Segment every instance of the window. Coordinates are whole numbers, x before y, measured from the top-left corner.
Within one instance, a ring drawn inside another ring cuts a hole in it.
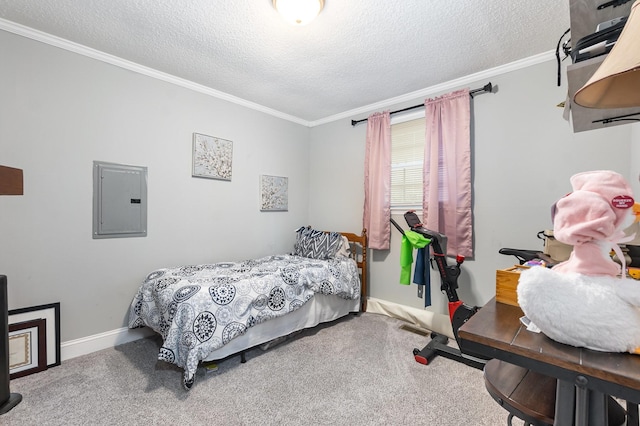
[[[465,89],[425,101],[425,110],[408,117],[391,121],[391,209],[396,214],[403,210],[428,210],[421,212],[426,226],[438,231],[448,233],[448,249],[468,257],[473,257],[473,222],[471,204],[472,189],[471,185],[470,118],[469,91]],[[425,147],[429,149],[427,163],[423,164]],[[423,181],[424,171],[428,173],[426,185]],[[426,201],[429,205],[421,205]]]
[[[425,136],[425,117],[391,125],[391,208],[400,210],[422,209],[423,181],[423,167]]]
[[[421,210],[423,198],[423,171],[426,121],[424,117],[401,122],[391,125],[391,164],[391,208],[398,210]],[[446,182],[447,175],[441,149],[438,164],[439,181],[444,183],[439,190],[439,202],[447,202],[448,194]]]

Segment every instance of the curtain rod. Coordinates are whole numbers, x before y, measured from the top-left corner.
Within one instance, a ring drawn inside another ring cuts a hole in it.
[[[488,92],[492,92],[493,87],[491,81],[481,88],[475,89],[469,91],[469,95],[473,98],[475,94]],[[424,104],[421,104],[390,112],[390,114],[394,114],[422,107],[424,107]],[[351,125],[354,126],[358,123],[368,121],[368,118],[358,120],[351,120]]]

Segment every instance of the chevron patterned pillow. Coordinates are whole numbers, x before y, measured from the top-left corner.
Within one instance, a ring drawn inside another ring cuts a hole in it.
[[[335,232],[326,232],[315,230],[309,227],[302,227],[296,230],[297,235],[293,254],[295,255],[322,260],[334,258],[341,247],[343,243],[342,234]]]

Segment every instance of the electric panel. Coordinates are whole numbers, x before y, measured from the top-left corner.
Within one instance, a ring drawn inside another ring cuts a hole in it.
[[[93,238],[143,237],[147,235],[147,167],[124,165],[94,161],[94,179]]]

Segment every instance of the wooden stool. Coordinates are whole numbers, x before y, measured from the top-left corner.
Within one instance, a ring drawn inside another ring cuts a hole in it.
[[[485,364],[484,372],[485,386],[491,396],[504,408],[510,413],[508,420],[509,426],[514,415],[529,424],[537,426],[552,426],[554,421],[556,386],[556,379],[493,358]]]
[[[552,426],[554,422],[556,390],[557,386],[556,379],[497,359],[492,359],[485,364],[484,372],[485,386],[491,396],[504,408],[510,413],[507,422],[509,426],[514,416],[524,421],[526,425],[539,426]],[[612,398],[608,397],[608,409],[609,425],[618,426],[624,424],[626,416],[624,409]]]

